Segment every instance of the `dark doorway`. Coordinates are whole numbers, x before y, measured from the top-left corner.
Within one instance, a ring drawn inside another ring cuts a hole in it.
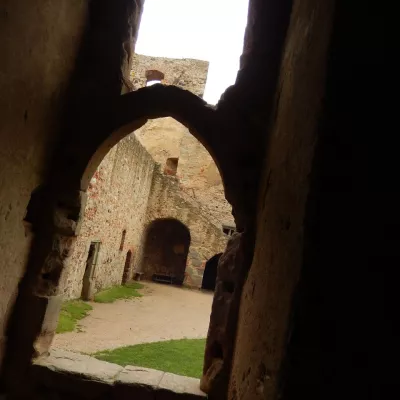
[[[184,279],[187,259],[191,239],[189,230],[184,224],[174,219],[160,219],[152,222],[147,229],[146,233],[144,249],[144,255],[142,268],[144,273],[144,277],[159,282],[169,283],[181,285]]]
[[[223,253],[218,253],[209,259],[206,263],[203,276],[202,285],[202,289],[206,290],[210,290],[214,291],[215,290],[217,274],[217,270],[218,262],[222,254]]]
[[[132,254],[131,250],[129,250],[126,255],[126,257],[124,269],[122,280],[122,285],[126,284],[129,279],[131,263]]]
[[[97,262],[100,245],[100,242],[92,242],[90,245],[84,274],[83,281],[81,296],[82,300],[91,300],[94,294],[94,285],[93,278]]]

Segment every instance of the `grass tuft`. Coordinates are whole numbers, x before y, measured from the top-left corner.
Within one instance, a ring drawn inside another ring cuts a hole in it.
[[[57,328],[56,333],[60,333],[71,332],[75,330],[78,321],[85,317],[92,308],[89,304],[79,300],[75,300],[71,301],[68,301],[63,304],[60,314]]]
[[[200,378],[202,373],[206,339],[183,339],[179,340],[175,340],[156,342],[136,345],[123,347],[111,350],[106,350],[95,353],[93,356],[101,360],[117,364],[122,366],[131,365],[155,369],[189,377]]]
[[[137,282],[133,282],[125,285],[112,287],[103,291],[97,293],[94,297],[94,301],[100,303],[111,303],[117,300],[122,299],[127,299],[135,297],[140,297],[143,295],[136,290],[141,289],[145,286]]]

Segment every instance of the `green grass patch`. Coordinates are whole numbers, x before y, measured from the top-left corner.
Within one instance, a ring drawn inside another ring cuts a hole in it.
[[[63,304],[60,314],[57,328],[56,333],[62,333],[74,331],[76,328],[77,322],[86,316],[91,309],[92,311],[92,306],[82,301],[78,300],[74,300],[72,301],[68,301]]]
[[[96,358],[123,366],[130,365],[138,366],[155,369],[189,377],[200,378],[202,373],[206,339],[183,339],[179,340],[174,340],[157,342],[128,346],[110,350],[101,351],[92,355]]]
[[[141,289],[145,286],[137,282],[133,282],[125,285],[119,286],[115,286],[105,290],[97,293],[94,297],[94,301],[100,303],[111,303],[117,300],[122,299],[127,299],[135,297],[140,297],[143,295],[136,290]]]

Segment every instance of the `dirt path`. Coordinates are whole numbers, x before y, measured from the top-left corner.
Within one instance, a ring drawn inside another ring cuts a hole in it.
[[[212,293],[208,293],[165,285],[145,282],[145,288],[141,290],[143,297],[129,300],[121,300],[111,304],[91,303],[93,309],[88,316],[79,322],[84,332],[73,332],[56,335],[53,345],[54,348],[87,353],[129,345],[164,340],[186,338],[204,338],[207,334],[212,301]]]

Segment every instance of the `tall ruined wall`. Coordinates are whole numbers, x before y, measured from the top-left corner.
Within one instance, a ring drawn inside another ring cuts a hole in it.
[[[213,222],[220,228],[223,223],[233,223],[233,218],[231,214],[231,207],[225,198],[223,185],[220,174],[216,165],[209,153],[199,141],[191,134],[187,128],[172,118],[168,117],[151,120],[135,132],[140,141],[160,165],[164,167],[168,158],[178,158],[177,176],[179,177],[181,189],[198,202],[205,211],[212,216]],[[178,86],[202,97],[205,87],[208,69],[208,62],[190,59],[176,59],[135,55],[131,76],[136,87],[142,87],[146,85],[146,70],[156,70],[164,74],[163,84]]]
[[[96,290],[121,283],[127,251],[132,251],[131,275],[133,268],[146,270],[146,266],[141,264],[141,258],[146,226],[156,219],[170,217],[178,220],[185,224],[190,231],[192,240],[189,253],[185,283],[189,286],[200,286],[205,262],[212,256],[225,248],[226,236],[210,222],[209,216],[200,210],[200,205],[182,191],[176,178],[163,174],[151,156],[132,133],[122,140],[110,150],[97,169],[89,185],[87,202],[79,235],[74,245],[72,255],[68,258],[61,282],[61,292],[67,298],[77,298],[81,296],[82,284],[90,243],[94,241],[101,241],[100,248],[94,274],[95,286]],[[120,248],[122,233],[125,229],[126,234],[122,252]],[[146,277],[151,278],[151,271],[147,271]]]
[[[121,283],[127,251],[131,251],[134,259],[137,246],[140,242],[146,219],[147,204],[153,177],[154,162],[149,154],[137,141],[133,135],[129,135],[112,148],[99,166],[91,180],[88,191],[88,198],[81,229],[72,253],[67,262],[61,286],[63,294],[69,298],[76,298],[80,297],[83,279],[89,247],[92,241],[101,241],[99,255],[94,274],[96,290]],[[123,249],[119,250],[124,229],[126,233]]]
[[[44,168],[52,142],[59,127],[59,118],[65,99],[67,84],[73,69],[86,19],[88,1],[78,1],[62,0],[55,2],[43,1],[40,8],[35,2],[25,0],[1,1],[0,10],[0,52],[2,60],[0,64],[0,253],[0,364],[2,350],[3,334],[8,314],[12,307],[25,266],[32,237],[28,226],[25,232],[23,221],[32,191],[43,183]]]
[[[136,54],[133,57],[131,75],[131,79],[135,87],[138,88],[146,86],[147,79],[146,76],[146,71],[155,70],[164,74],[163,84],[168,85],[174,85],[190,91],[202,98],[204,93],[209,64],[207,61],[192,59],[182,59],[155,57]]]
[[[161,218],[174,218],[186,225],[190,232],[191,240],[187,262],[184,285],[195,287],[200,287],[206,261],[214,255],[221,252],[225,249],[227,241],[227,237],[220,228],[216,227],[210,220],[210,215],[201,210],[199,203],[195,201],[183,191],[180,188],[178,179],[164,174],[160,171],[160,167],[157,165],[154,172],[153,181],[148,204],[147,219],[148,223]],[[143,263],[141,250],[140,255],[137,260],[136,269],[145,270],[147,266]]]

